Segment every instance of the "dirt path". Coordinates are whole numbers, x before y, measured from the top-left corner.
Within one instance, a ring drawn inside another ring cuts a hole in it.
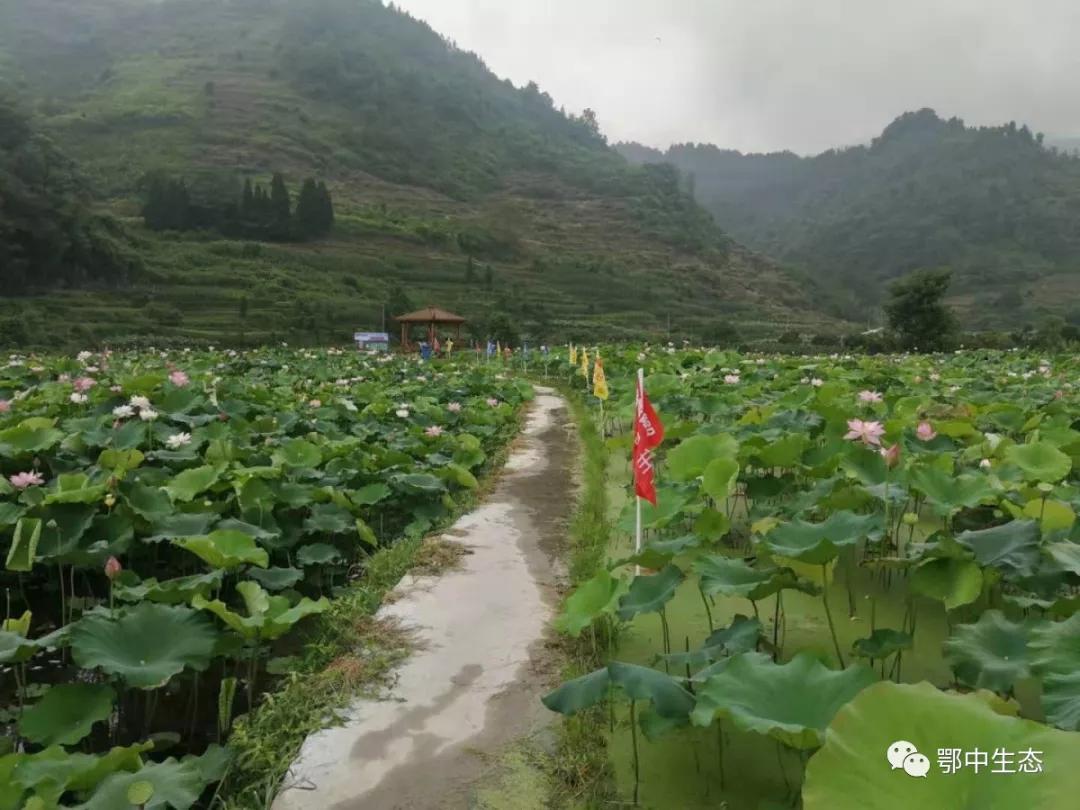
[[[510,744],[544,725],[547,717],[538,699],[557,677],[545,648],[545,630],[556,608],[557,557],[573,504],[576,441],[564,401],[548,389],[541,388],[495,490],[481,507],[457,521],[445,536],[470,548],[460,568],[436,577],[405,577],[379,615],[394,618],[413,630],[417,648],[399,669],[387,701],[360,701],[349,710],[347,724],[312,735],[305,743],[273,810],[383,810],[469,807],[473,789],[490,759]]]

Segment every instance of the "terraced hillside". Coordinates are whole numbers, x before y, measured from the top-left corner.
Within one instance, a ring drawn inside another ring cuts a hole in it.
[[[371,0],[256,0],[143,2],[132,0],[0,0],[0,68],[9,88],[33,114],[33,123],[78,163],[100,206],[122,221],[142,270],[125,286],[38,290],[20,298],[0,298],[0,334],[68,342],[136,337],[243,341],[344,339],[354,329],[380,326],[385,306],[436,302],[482,323],[504,314],[535,339],[636,336],[644,328],[660,335],[703,337],[731,324],[746,338],[791,326],[810,331],[829,330],[835,323],[816,311],[820,296],[811,282],[735,244],[681,189],[678,174],[665,167],[633,167],[606,144],[593,115],[567,116],[535,84],[518,90],[416,20]],[[329,238],[307,243],[258,243],[225,239],[215,232],[155,233],[142,227],[140,212],[149,173],[184,179],[192,188],[237,195],[244,179],[266,183],[275,171],[283,174],[295,195],[305,176],[325,180],[334,197],[337,223]]]

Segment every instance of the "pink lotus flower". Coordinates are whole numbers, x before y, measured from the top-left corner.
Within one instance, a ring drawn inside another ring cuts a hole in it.
[[[452,402],[447,405],[447,410],[453,413],[458,413],[462,411],[462,407],[461,403],[457,402]]]
[[[734,384],[738,384],[740,381],[740,376],[737,374],[728,374],[723,377],[723,382],[730,385]]]
[[[499,404],[499,400],[495,398],[487,398],[487,404],[491,407],[497,407]]]
[[[861,441],[865,444],[869,445],[880,446],[881,442],[881,436],[884,434],[885,430],[881,423],[876,421],[864,421],[857,419],[848,420],[849,432],[845,435],[845,439]]]
[[[39,486],[44,484],[44,479],[38,472],[23,472],[10,476],[9,481],[16,489],[24,490],[32,486]]]
[[[321,408],[322,404],[321,400],[317,399],[313,399],[308,403],[310,407],[315,408]]]
[[[925,442],[934,439],[937,435],[931,424],[927,421],[923,421],[918,424],[916,431],[916,435],[920,440]]]
[[[74,380],[73,387],[76,392],[83,393],[89,390],[97,384],[93,378],[87,377],[81,377]]]
[[[185,387],[190,383],[190,379],[186,373],[177,369],[169,375],[169,379],[172,384],[178,387]]]
[[[443,427],[436,425],[432,425],[425,429],[425,434],[429,437],[435,438],[441,436],[443,432]]]
[[[122,386],[118,385],[114,385],[110,387],[110,391],[113,393],[121,393],[123,389],[122,390]]]
[[[883,401],[882,394],[878,392],[869,390],[866,390],[859,392],[858,397],[859,401],[866,403],[879,403]]]
[[[118,559],[114,556],[110,556],[104,567],[104,572],[107,578],[111,580],[115,580],[123,570],[122,566]]]
[[[888,448],[881,448],[880,452],[886,463],[889,468],[893,468],[899,464],[901,452],[900,449],[900,445],[897,443]]]
[[[5,413],[10,412],[11,408],[11,402],[8,400],[0,400],[0,413]]]

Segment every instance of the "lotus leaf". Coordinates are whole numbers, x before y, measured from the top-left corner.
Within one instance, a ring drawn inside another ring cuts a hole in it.
[[[19,731],[26,738],[40,745],[74,745],[89,734],[94,723],[107,719],[111,713],[115,695],[111,687],[107,685],[73,683],[54,686],[33,706],[24,712],[19,721]]]
[[[797,520],[777,526],[768,533],[762,542],[772,554],[812,564],[823,565],[836,558],[841,548],[853,546],[861,540],[880,534],[881,530],[880,516],[874,515],[857,515],[851,512],[842,511],[831,514],[824,522],[815,524]]]
[[[1037,566],[1040,558],[1038,523],[1030,520],[1015,520],[1002,525],[983,530],[963,532],[956,537],[957,541],[971,550],[981,566],[999,569],[1006,577],[1013,578],[1032,576]]]
[[[206,535],[187,537],[174,540],[174,544],[192,552],[213,567],[231,570],[248,563],[264,568],[268,567],[269,557],[265,550],[257,546],[255,540],[249,535],[242,532],[219,530]]]
[[[623,620],[628,620],[641,613],[659,612],[673,597],[677,587],[684,577],[682,569],[670,563],[661,571],[655,574],[636,576],[631,583],[628,590],[619,600],[618,617]]]
[[[998,713],[978,695],[958,695],[941,692],[928,683],[912,685],[884,682],[868,687],[839,710],[830,725],[824,747],[810,759],[802,794],[804,810],[907,810],[912,807],[939,808],[978,808],[982,810],[1015,810],[1022,807],[1043,810],[1072,810],[1080,789],[1080,770],[1074,767],[1054,768],[1052,763],[1080,762],[1080,736]],[[1010,766],[1016,770],[1024,751],[1037,751],[1046,767],[1039,773],[995,774],[992,768],[963,767],[952,773],[941,772],[937,764],[937,749],[982,750],[991,756],[998,748],[1013,755]],[[930,773],[924,778],[912,778],[900,768],[890,768],[884,754],[896,740],[908,741],[930,760]]]
[[[603,615],[609,615],[615,612],[619,600],[626,592],[628,586],[624,579],[614,577],[605,569],[601,569],[594,577],[580,585],[567,599],[562,612],[554,624],[561,632],[576,637],[596,619]]]
[[[839,709],[876,679],[872,670],[861,663],[839,671],[827,668],[811,654],[800,653],[786,664],[777,664],[757,656],[736,655],[723,670],[709,677],[699,689],[691,718],[694,725],[709,726],[716,717],[731,721],[738,728],[772,737],[793,748],[812,749],[824,743],[825,729]]]
[[[205,670],[213,656],[218,633],[198,612],[184,607],[142,603],[115,619],[100,615],[85,616],[72,627],[70,634],[73,657],[80,666],[87,669],[99,668],[108,674],[122,678],[133,688],[156,689],[187,668]]]
[[[1019,467],[1024,474],[1026,480],[1054,483],[1065,477],[1072,468],[1072,459],[1052,444],[1045,441],[1037,441],[1032,443],[1021,445],[1014,445],[1006,449],[1005,454],[1007,460]]]
[[[1080,613],[1075,613],[1065,621],[1044,624],[1031,631],[1031,667],[1042,679],[1042,705],[1048,721],[1060,728],[1072,731],[1080,730]]]
[[[974,688],[988,689],[1000,694],[1011,694],[1017,682],[1031,676],[1028,643],[1034,625],[1030,622],[1011,622],[999,610],[989,610],[982,614],[976,624],[965,624],[954,627],[952,635],[943,645],[944,655],[960,682]]]

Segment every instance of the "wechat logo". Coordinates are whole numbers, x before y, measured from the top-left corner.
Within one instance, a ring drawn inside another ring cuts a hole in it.
[[[930,770],[930,760],[924,755],[919,753],[914,745],[907,741],[900,740],[893,743],[889,746],[886,753],[887,759],[892,769],[903,769],[906,774],[912,777],[925,778]]]

